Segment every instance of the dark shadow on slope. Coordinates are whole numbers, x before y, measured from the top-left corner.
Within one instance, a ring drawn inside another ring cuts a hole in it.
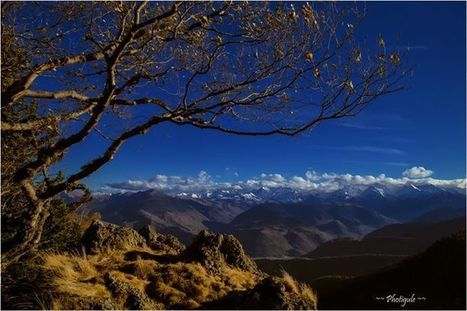
[[[318,291],[318,297],[319,309],[465,309],[466,305],[466,260],[465,229],[449,237],[441,239],[424,252],[405,260],[400,263],[373,274],[352,279],[337,278],[318,281],[312,284]],[[387,302],[387,296],[391,295],[409,297],[413,295],[419,299],[402,307],[401,303]],[[378,301],[377,297],[384,297]]]
[[[163,264],[175,263],[178,259],[178,255],[167,254],[159,255],[155,255],[148,252],[142,251],[129,251],[125,253],[124,258],[127,261],[134,261],[139,259],[146,260],[153,260]]]

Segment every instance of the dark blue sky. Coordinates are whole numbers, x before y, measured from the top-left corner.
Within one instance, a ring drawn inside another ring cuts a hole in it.
[[[408,83],[406,90],[380,99],[357,117],[323,124],[310,133],[295,137],[239,137],[205,130],[167,125],[154,128],[146,136],[134,138],[126,143],[113,161],[86,181],[92,186],[98,187],[106,183],[131,179],[146,179],[158,174],[188,176],[196,176],[202,169],[218,180],[242,180],[265,173],[280,173],[285,176],[303,175],[306,170],[367,175],[377,175],[383,173],[389,176],[400,177],[402,171],[413,166],[422,166],[435,172],[433,177],[444,179],[465,178],[466,122],[466,97],[465,2],[385,2],[380,3],[367,3],[368,15],[360,31],[369,40],[377,40],[379,33],[383,36],[388,46],[410,47],[408,62],[416,66],[413,77]],[[77,159],[92,154],[96,145],[86,150],[76,149],[77,154],[71,155],[62,166],[66,169],[76,168]]]

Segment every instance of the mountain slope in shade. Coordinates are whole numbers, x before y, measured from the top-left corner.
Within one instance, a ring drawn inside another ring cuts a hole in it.
[[[388,217],[396,219],[403,222],[419,217],[431,211],[446,207],[458,209],[465,209],[465,193],[450,189],[444,189],[431,185],[417,185],[409,184],[402,187],[390,190],[381,188],[375,189],[370,187],[360,194],[352,199],[355,203],[367,208],[377,211]]]
[[[434,210],[426,213],[410,221],[412,222],[425,223],[433,223],[435,222],[448,220],[460,217],[466,217],[466,213],[465,209],[457,208],[451,208],[447,207],[445,208],[436,209]]]
[[[367,234],[362,240],[348,239],[339,239],[326,242],[305,256],[313,258],[333,256],[344,256],[369,254],[384,255],[412,255],[424,250],[435,241],[442,237],[464,229],[466,225],[464,217],[447,221],[435,223],[418,223],[392,224]]]
[[[401,221],[407,221],[416,217],[418,217],[430,211],[441,208],[448,207],[459,209],[465,209],[465,196],[459,195],[452,196],[450,195],[446,197],[437,196],[432,198],[428,197],[422,198],[412,198],[402,199],[384,204],[380,212],[389,217],[397,219]]]
[[[346,236],[358,237],[370,231],[395,221],[382,215],[351,204],[309,204],[303,203],[275,204],[263,204],[252,208],[236,217],[224,230],[235,235],[241,241],[249,255],[255,257],[271,257],[300,256],[314,249],[322,243],[331,239]]]
[[[322,281],[313,283],[314,288],[318,289],[319,301],[318,309],[450,309],[460,309],[465,310],[466,304],[466,285],[465,281],[466,275],[466,250],[465,229],[449,237],[440,240],[436,242],[424,252],[373,274],[350,279],[333,279],[334,284],[330,286],[331,280],[327,280],[328,284],[324,288]],[[401,295],[405,297],[422,297],[426,299],[418,299],[413,302],[409,302],[403,307],[401,303],[387,302],[386,297],[395,294],[396,298]],[[384,299],[376,299],[376,297],[384,297]]]
[[[359,255],[357,256],[327,257],[319,258],[306,258],[302,257],[292,258],[257,258],[255,261],[261,270],[269,274],[280,276],[284,270],[299,281],[311,284],[315,281],[329,276],[352,277],[364,275],[375,272],[386,266],[402,261],[407,256],[381,255]]]
[[[317,226],[318,228],[319,229],[325,232],[327,232],[334,235],[341,236],[352,236],[352,234],[348,229],[341,221],[337,220],[334,220],[327,223]]]
[[[322,226],[334,221],[339,221],[338,225],[342,230],[344,225],[349,231],[358,234],[362,234],[371,231],[371,228],[378,228],[387,224],[395,221],[376,212],[355,205],[346,203],[324,204],[310,204],[300,203],[278,204],[270,203],[272,204],[265,204],[254,207],[236,217],[230,224],[237,228],[270,226],[279,224],[289,226],[301,224],[307,226]]]
[[[293,228],[282,227],[242,229],[234,229],[229,232],[238,238],[242,243],[246,251],[249,256],[256,257],[273,257],[296,256],[304,255],[301,250],[314,249],[319,245],[332,237],[324,232],[311,228],[302,226]]]
[[[87,207],[88,211],[99,212],[104,220],[116,224],[130,226],[137,228],[149,224],[162,232],[168,232],[173,233],[185,240],[187,235],[197,234],[199,231],[207,228],[206,223],[210,221],[227,222],[243,211],[240,207],[224,203],[212,203],[207,201],[172,197],[156,190],[149,190],[143,192],[120,194],[111,196],[100,200],[96,200]]]
[[[246,251],[249,255],[254,257],[263,256],[280,257],[301,255],[303,250],[310,250],[315,248],[323,242],[333,237],[333,236],[312,226],[307,226],[303,219],[299,219],[289,214],[288,209],[282,205],[276,204],[255,207],[241,214],[237,217],[229,224],[222,229],[236,236],[242,243]]]

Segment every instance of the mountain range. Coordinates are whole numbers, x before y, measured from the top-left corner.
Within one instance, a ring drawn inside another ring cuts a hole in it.
[[[376,230],[366,235],[360,240],[349,238],[337,239],[320,244],[316,249],[302,257],[292,258],[262,258],[255,260],[262,270],[270,274],[279,275],[284,269],[290,273],[299,280],[313,284],[318,279],[338,276],[345,277],[353,277],[368,274],[379,270],[386,266],[400,262],[409,256],[423,252],[438,240],[464,230],[466,226],[465,217],[461,217],[450,220],[433,223],[414,223],[392,224]]]
[[[305,191],[284,187],[267,188],[263,186],[255,188],[230,187],[192,193],[165,192],[155,189],[138,192],[130,192],[108,195],[99,195],[86,207],[87,211],[100,212],[104,221],[137,228],[149,224],[162,233],[171,233],[187,243],[201,230],[206,229],[217,232],[233,234],[241,241],[249,255],[256,257],[272,257],[299,256],[308,254],[327,241],[342,238],[358,239],[370,232],[391,224],[410,222],[434,222],[465,215],[465,189],[424,184],[407,183],[402,185],[373,184],[365,186],[355,185],[329,192]]]
[[[324,243],[305,256],[312,258],[341,256],[372,255],[392,255],[403,256],[412,255],[423,251],[437,240],[443,237],[465,229],[466,221],[464,217],[460,217],[449,220],[433,223],[415,223],[415,222],[399,224],[394,224],[388,225],[369,233],[359,240],[349,238],[332,240]]]

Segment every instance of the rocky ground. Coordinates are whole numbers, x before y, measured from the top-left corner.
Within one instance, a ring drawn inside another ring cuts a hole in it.
[[[316,296],[313,291],[303,284],[298,283],[286,273],[281,277],[272,277],[259,270],[254,261],[244,253],[242,245],[231,235],[217,234],[201,231],[188,248],[173,236],[160,234],[147,225],[139,231],[98,221],[94,221],[82,236],[82,251],[71,254],[45,254],[40,265],[43,283],[48,294],[47,299],[43,298],[45,308],[50,309],[292,309],[316,309]]]

